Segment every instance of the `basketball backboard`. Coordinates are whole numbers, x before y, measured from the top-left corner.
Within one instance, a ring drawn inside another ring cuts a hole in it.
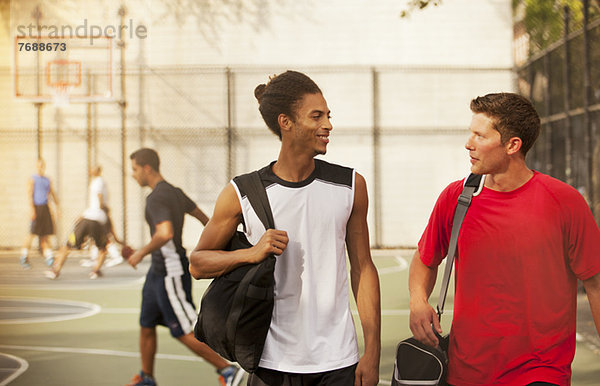
[[[109,37],[100,37],[70,36],[65,37],[45,36],[16,36],[14,48],[14,82],[15,96],[22,100],[40,103],[52,102],[56,103],[99,102],[114,102],[113,93],[113,39]]]

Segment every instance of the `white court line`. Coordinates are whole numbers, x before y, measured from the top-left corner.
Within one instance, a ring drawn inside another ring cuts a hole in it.
[[[107,314],[136,314],[140,313],[140,308],[102,308],[100,313]]]
[[[0,349],[13,350],[23,350],[32,351],[51,352],[70,353],[77,354],[100,355],[120,357],[139,358],[140,354],[137,352],[131,352],[102,349],[90,349],[70,347],[60,347],[38,346],[5,345],[0,345]],[[205,362],[202,358],[195,356],[184,355],[166,354],[156,353],[156,359],[163,359],[184,361],[197,362]]]
[[[20,324],[37,323],[61,321],[77,319],[88,317],[96,314],[101,311],[101,307],[96,304],[86,302],[66,300],[41,298],[21,297],[14,297],[0,296],[0,300],[10,300],[28,302],[35,302],[55,305],[59,305],[59,311],[61,305],[70,305],[82,308],[84,310],[73,310],[73,313],[69,315],[62,315],[42,317],[38,317],[14,319],[0,319],[0,325],[5,324]],[[34,306],[27,308],[30,313],[35,310],[40,313],[44,312],[53,313],[53,308],[36,308]]]
[[[20,364],[20,367],[17,369],[9,369],[15,371],[0,383],[0,386],[4,386],[7,385],[27,370],[29,366],[29,363],[25,360],[21,358],[8,354],[4,353],[0,353],[0,356],[4,356],[10,358],[14,360]]]
[[[144,283],[146,276],[142,276],[134,280],[113,282],[107,283],[106,281],[98,280],[93,280],[83,281],[76,283],[61,282],[60,278],[55,280],[47,280],[47,284],[24,284],[14,283],[10,284],[4,283],[0,284],[0,289],[17,289],[21,288],[28,289],[38,289],[42,290],[46,289],[59,290],[74,290],[78,291],[83,290],[110,289],[129,289],[133,286],[136,286]]]
[[[403,271],[407,269],[409,265],[408,263],[403,257],[399,256],[394,256],[394,258],[398,265],[396,266],[389,267],[378,269],[378,271],[379,275],[393,273],[399,272]]]
[[[34,313],[46,314],[51,313],[53,314],[58,313],[69,314],[73,314],[75,310],[74,308],[66,308],[54,307],[50,308],[46,307],[34,308],[30,306],[5,306],[7,307],[0,306],[0,312],[9,312]]]

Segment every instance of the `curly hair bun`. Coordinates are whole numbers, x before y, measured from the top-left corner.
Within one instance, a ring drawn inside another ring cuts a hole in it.
[[[254,93],[254,95],[256,99],[260,102],[263,96],[267,86],[265,85],[267,84],[260,84],[255,88]]]

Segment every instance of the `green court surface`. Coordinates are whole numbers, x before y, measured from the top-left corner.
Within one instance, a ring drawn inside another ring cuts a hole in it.
[[[140,368],[138,349],[138,319],[142,285],[149,263],[147,258],[136,271],[126,264],[104,269],[104,276],[94,281],[87,279],[88,268],[80,266],[80,260],[86,257],[84,253],[76,253],[69,258],[60,277],[53,282],[43,277],[45,268],[42,257],[34,255],[32,259],[33,269],[25,271],[20,267],[16,252],[3,251],[0,255],[0,385],[124,385]],[[408,266],[413,250],[373,250],[373,257],[379,271],[382,291],[382,352],[380,372],[380,385],[389,385],[392,373],[394,353],[398,341],[411,335],[408,325],[408,293],[407,288]],[[166,328],[159,328],[158,353],[155,366],[155,373],[158,383],[163,386],[217,385],[217,375],[212,367],[195,356],[176,340],[171,338]],[[580,295],[577,352],[573,366],[573,385],[600,385],[600,341],[595,333],[585,295]],[[203,280],[194,282],[194,298],[197,303],[209,281]],[[447,331],[452,316],[449,312],[442,324]],[[452,309],[452,296],[448,296],[447,309]]]

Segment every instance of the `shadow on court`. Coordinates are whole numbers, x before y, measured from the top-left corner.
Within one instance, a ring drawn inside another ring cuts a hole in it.
[[[140,368],[138,349],[138,321],[143,281],[149,266],[149,257],[135,270],[125,263],[114,267],[103,269],[104,276],[96,280],[87,279],[90,268],[81,267],[80,261],[88,256],[83,252],[74,252],[67,261],[59,278],[53,281],[46,279],[43,274],[46,268],[42,256],[32,255],[32,270],[23,270],[18,263],[18,252],[0,251],[0,385],[22,386],[27,385],[124,385]],[[394,354],[398,341],[411,335],[408,325],[408,266],[413,250],[377,250],[372,253],[380,275],[382,294],[382,353],[380,371],[381,385],[389,385],[392,373]],[[171,338],[166,328],[158,328],[158,352],[155,365],[155,373],[158,383],[163,386],[217,385],[217,375],[213,367],[195,356],[176,340]],[[600,385],[600,340],[595,332],[585,294],[580,294],[579,299],[578,332],[577,352],[573,367],[573,386]],[[194,281],[193,295],[196,305],[210,280]],[[441,321],[446,332],[451,322],[451,311]],[[452,297],[448,296],[447,309],[452,309]],[[356,323],[360,341],[362,341],[360,324]],[[433,296],[432,305],[438,300]]]

